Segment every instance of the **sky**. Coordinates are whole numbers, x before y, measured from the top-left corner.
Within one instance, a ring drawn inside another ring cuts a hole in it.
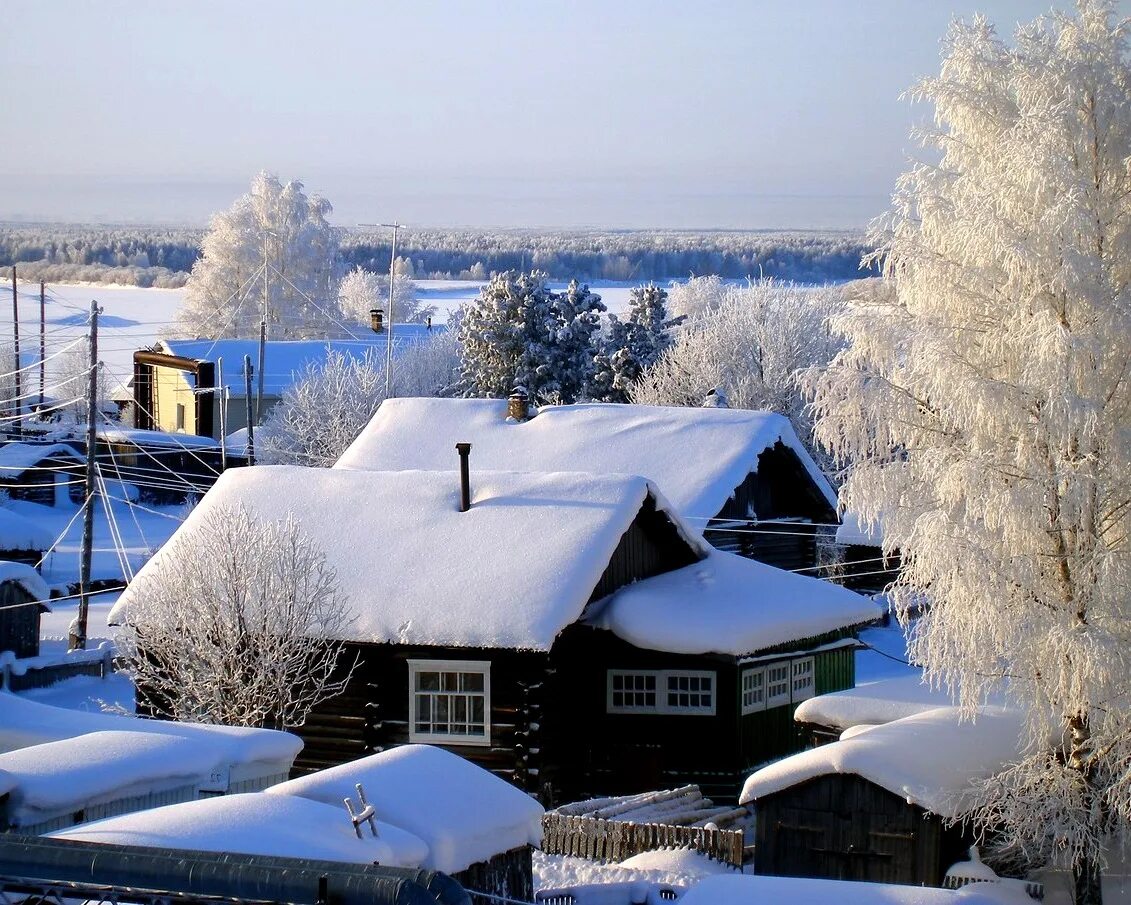
[[[331,200],[338,226],[396,220],[420,226],[546,228],[859,228],[885,210],[896,178],[920,151],[908,134],[931,110],[900,97],[918,79],[938,71],[940,42],[952,17],[985,12],[1004,35],[1050,8],[1049,0],[455,0],[169,0],[144,4],[131,0],[4,0],[7,26],[0,35],[0,80],[5,98],[4,141],[0,143],[0,220],[201,224],[247,190],[252,174],[265,168]],[[1120,13],[1131,14],[1131,0],[1120,0]]]

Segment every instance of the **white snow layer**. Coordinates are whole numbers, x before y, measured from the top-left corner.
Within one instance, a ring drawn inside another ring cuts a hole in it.
[[[795,721],[841,730],[862,724],[884,724],[929,710],[951,705],[952,701],[945,690],[932,688],[922,680],[921,674],[917,672],[913,675],[901,676],[860,685],[850,689],[825,694],[806,700],[797,707],[794,716]]]
[[[453,874],[495,855],[527,844],[540,845],[542,808],[532,797],[477,765],[441,748],[423,745],[405,745],[277,785],[265,790],[265,795],[297,796],[330,804],[340,804],[345,797],[356,797],[355,784],[360,783],[378,818],[405,829],[424,840],[430,851],[421,866]]]
[[[507,400],[398,398],[387,400],[334,468],[359,470],[452,469],[456,463],[455,442],[472,442],[471,469],[483,469],[642,474],[654,482],[682,516],[714,518],[749,473],[757,470],[759,455],[779,442],[793,450],[831,506],[836,507],[836,495],[801,443],[787,417],[760,411],[628,405],[603,403],[543,407],[527,422],[507,421]]]
[[[789,903],[793,905],[917,905],[1018,905],[1026,900],[1024,894],[999,884],[979,883],[953,890],[863,882],[731,874],[706,878],[690,888],[680,901],[680,905],[751,905],[755,903]]]
[[[686,567],[623,587],[614,593],[589,619],[590,624],[609,630],[637,647],[686,654],[715,652],[739,655],[877,619],[882,614],[873,601],[838,585],[789,572],[730,553],[712,550],[706,559]]]
[[[429,851],[424,841],[404,830],[378,820],[378,836],[374,839],[367,824],[362,825],[362,839],[358,838],[342,801],[332,805],[300,798],[269,795],[259,792],[223,796],[176,804],[105,819],[50,834],[54,837],[96,843],[164,847],[202,851],[316,859],[357,864],[379,863],[387,866],[418,867]]]
[[[15,782],[9,793],[7,812],[9,822],[16,827],[34,824],[63,812],[72,812],[123,797],[143,796],[159,790],[205,783],[214,763],[209,751],[187,739],[146,732],[103,731],[28,747],[0,754],[0,774]]]
[[[274,730],[152,720],[117,714],[66,709],[39,703],[8,692],[0,692],[0,751],[8,751],[102,731],[117,731],[148,735],[160,735],[190,740],[197,751],[207,752],[211,768],[264,763],[278,768],[273,772],[286,772],[302,747],[302,740],[292,734]]]
[[[0,560],[0,583],[12,581],[20,585],[33,599],[42,602],[46,608],[49,602],[50,592],[49,587],[40,574],[35,568],[27,564]],[[50,540],[47,545],[41,549],[46,549],[51,544]]]
[[[853,511],[846,511],[841,518],[841,524],[836,531],[835,542],[842,545],[882,546],[883,537],[881,525],[862,522],[859,514]]]
[[[740,798],[742,805],[826,774],[855,774],[933,813],[952,818],[961,812],[977,780],[985,779],[1019,758],[1022,718],[1018,712],[999,707],[982,707],[975,721],[961,721],[957,707],[941,707],[874,727],[849,738],[795,754],[759,770],[746,779]]]
[[[343,640],[547,650],[562,629],[577,620],[618,544],[650,493],[665,512],[669,507],[645,478],[625,475],[529,474],[471,471],[471,509],[459,513],[460,480],[457,472],[372,472],[280,466],[259,466],[226,471],[168,542],[136,576],[109,615],[111,622],[128,621],[131,604],[143,599],[160,565],[197,555],[206,516],[220,508],[243,506],[258,519],[280,520],[293,515],[305,533],[324,551],[355,616]],[[708,549],[693,531],[682,529],[690,544],[701,551]]]
[[[34,521],[7,508],[0,507],[0,549],[8,551],[17,550],[36,551],[43,552],[50,548],[55,538],[51,533]]]
[[[80,462],[84,457],[72,447],[62,443],[50,444],[13,442],[0,446],[0,474],[18,473],[38,464],[47,457],[58,455]]]

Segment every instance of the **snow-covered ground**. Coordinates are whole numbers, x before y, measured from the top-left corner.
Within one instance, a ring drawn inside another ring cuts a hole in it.
[[[48,284],[46,295],[46,344],[49,357],[86,336],[90,302],[96,299],[101,309],[99,335],[99,355],[111,380],[110,388],[131,378],[133,352],[151,345],[159,339],[175,336],[177,314],[184,297],[184,289],[160,289],[104,285]],[[417,280],[419,300],[437,306],[437,321],[443,323],[459,305],[477,296],[482,283],[473,281]],[[39,309],[39,287],[37,283],[19,283],[21,347],[25,361],[35,361],[38,354]],[[613,313],[623,310],[634,283],[597,282],[590,284]],[[5,308],[0,322],[0,337],[10,338],[13,321]],[[58,373],[61,356],[47,361],[48,376]],[[553,289],[564,289],[565,282],[555,281],[550,284]]]

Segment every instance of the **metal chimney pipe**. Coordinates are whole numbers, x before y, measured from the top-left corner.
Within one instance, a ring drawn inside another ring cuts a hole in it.
[[[455,444],[460,458],[460,477],[461,485],[460,512],[465,512],[469,510],[470,504],[469,461],[469,456],[471,448],[471,443],[463,442]]]

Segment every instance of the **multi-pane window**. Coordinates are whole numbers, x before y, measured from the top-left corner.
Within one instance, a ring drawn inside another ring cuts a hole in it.
[[[714,672],[702,671],[646,671],[610,670],[608,674],[607,709],[612,713],[715,714],[716,677]]]
[[[791,697],[791,674],[790,663],[787,661],[766,666],[766,678],[767,694],[766,706],[770,708],[790,703]]]
[[[813,657],[806,658],[792,661],[792,693],[791,698],[793,703],[798,703],[812,697],[815,692],[814,670],[815,662]]]
[[[765,679],[766,672],[764,668],[744,670],[741,675],[741,713],[746,714],[766,709]]]
[[[440,742],[485,746],[490,740],[490,663],[477,661],[430,661],[410,660],[410,742]]]

